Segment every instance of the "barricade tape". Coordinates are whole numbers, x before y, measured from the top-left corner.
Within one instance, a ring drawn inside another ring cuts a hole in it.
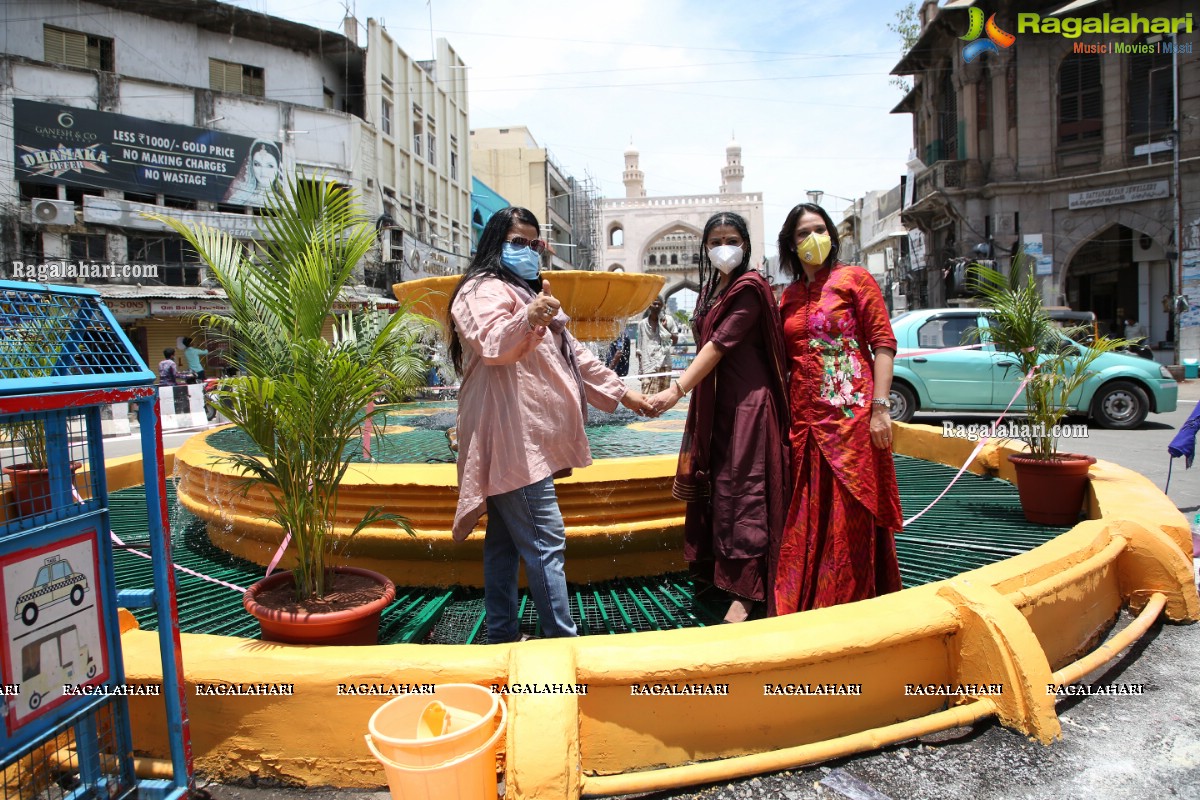
[[[927,512],[943,498],[975,459],[985,444],[989,441],[997,427],[1003,419],[1017,399],[1025,389],[1040,365],[1035,365],[1023,378],[1012,398],[998,418],[991,425],[991,433],[983,436],[954,477],[938,496],[923,509],[915,515],[903,521],[903,526],[907,526],[917,520]]]

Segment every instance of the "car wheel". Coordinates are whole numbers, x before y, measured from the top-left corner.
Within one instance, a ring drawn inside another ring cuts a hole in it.
[[[915,394],[906,384],[899,382],[893,382],[889,396],[891,403],[890,415],[893,421],[906,423],[911,421],[917,409],[917,402]]]
[[[1146,393],[1141,387],[1129,381],[1114,381],[1101,387],[1093,401],[1091,414],[1099,426],[1111,429],[1132,429],[1140,425],[1148,415],[1149,403]]]
[[[41,702],[41,695],[35,692],[30,696],[29,705],[30,709],[36,709],[40,706]]]
[[[22,610],[21,618],[25,625],[30,626],[34,624],[38,617],[38,606],[34,603],[28,603]]]
[[[70,601],[72,605],[78,606],[83,602],[85,594],[84,590],[82,586],[76,585],[71,589]]]
[[[88,665],[87,674],[88,679],[93,678],[96,674],[97,668],[95,663],[91,663]]]

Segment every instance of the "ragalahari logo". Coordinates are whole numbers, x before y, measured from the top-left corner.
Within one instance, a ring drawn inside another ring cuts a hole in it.
[[[965,63],[970,63],[981,54],[985,52],[991,52],[998,53],[1002,48],[1006,49],[1014,43],[1016,37],[1000,28],[995,21],[995,13],[988,17],[985,24],[983,10],[977,7],[971,7],[969,11],[970,26],[966,35],[959,38],[970,43],[963,47],[962,55]],[[986,39],[979,38],[986,33]]]

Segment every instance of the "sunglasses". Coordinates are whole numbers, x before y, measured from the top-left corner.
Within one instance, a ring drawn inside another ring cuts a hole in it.
[[[531,240],[520,236],[515,236],[506,242],[517,248],[521,248],[528,247],[536,253],[541,254],[547,249],[548,245],[546,241],[541,239],[535,239]]]

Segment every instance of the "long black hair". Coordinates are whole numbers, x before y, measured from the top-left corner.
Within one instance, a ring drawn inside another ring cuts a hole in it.
[[[803,267],[797,252],[797,244],[794,240],[795,229],[801,216],[806,213],[814,213],[820,216],[824,222],[831,240],[830,251],[823,265],[832,268],[836,265],[839,246],[839,239],[836,227],[828,213],[821,206],[811,203],[801,203],[794,207],[787,216],[778,236],[778,250],[781,267],[796,281],[804,277]]]
[[[531,282],[521,278],[502,266],[500,259],[504,244],[513,225],[518,224],[529,225],[540,231],[539,220],[530,210],[519,207],[508,207],[496,212],[488,221],[482,233],[473,259],[448,301],[451,310],[458,295],[468,284],[475,285],[482,279],[494,278],[513,285],[531,289],[536,293],[541,292],[541,279]],[[448,350],[451,360],[458,374],[462,376],[462,347],[451,312],[449,316],[450,341]]]
[[[752,251],[748,225],[743,217],[733,212],[720,212],[710,217],[703,230],[700,247],[699,273],[700,291],[697,306],[698,313],[715,301],[717,284],[720,278],[720,272],[711,263],[708,253],[707,242],[710,234],[716,227],[725,226],[733,227],[743,240],[743,258],[741,263],[730,272],[730,284],[749,269]]]

